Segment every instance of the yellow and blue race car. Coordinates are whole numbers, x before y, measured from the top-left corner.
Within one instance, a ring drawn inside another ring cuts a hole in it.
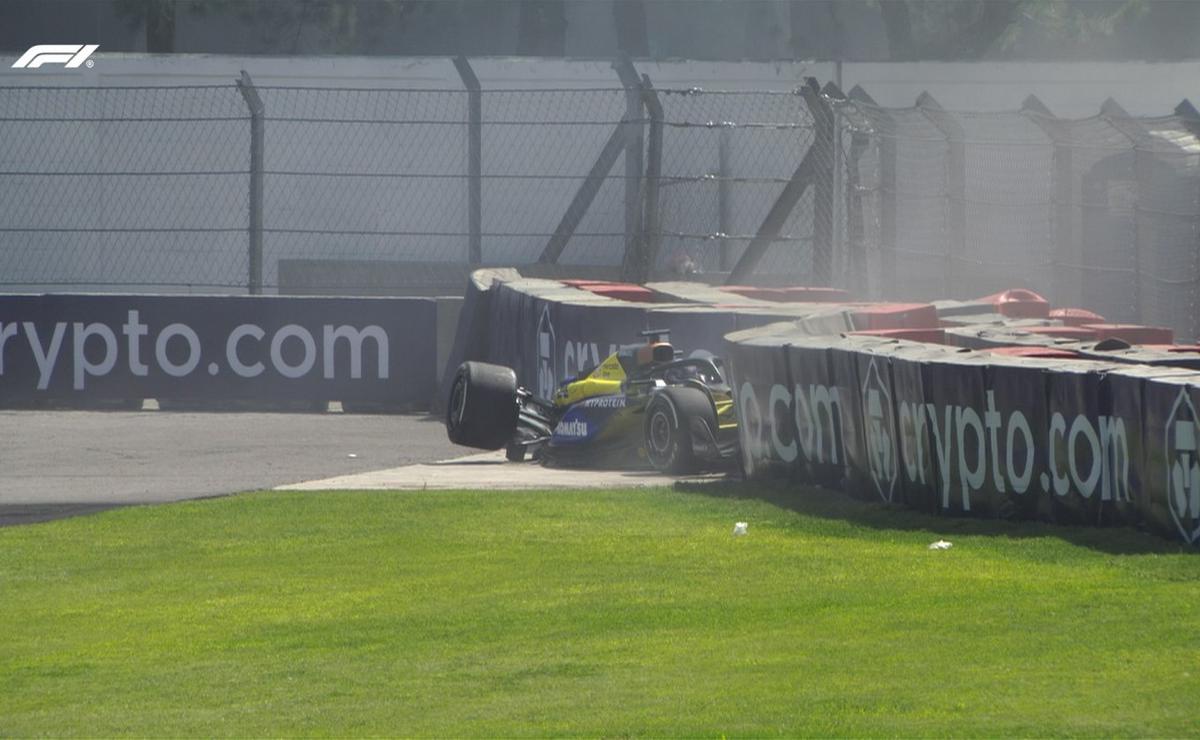
[[[522,461],[527,455],[550,464],[588,467],[653,468],[664,472],[683,473],[733,464],[738,456],[737,422],[730,389],[724,377],[720,359],[707,357],[680,358],[662,330],[643,332],[646,343],[622,346],[599,365],[561,383],[552,399],[541,398],[517,384],[516,374],[512,368],[480,362],[465,362],[457,370],[449,397],[446,424],[450,440],[457,444],[489,450],[505,449],[509,460]]]

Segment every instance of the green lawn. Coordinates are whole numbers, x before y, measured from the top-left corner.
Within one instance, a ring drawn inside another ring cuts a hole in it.
[[[1200,559],[1148,534],[931,518],[857,503],[816,491],[779,500],[768,490],[731,486],[689,491],[255,494],[167,506],[123,509],[89,517],[0,530],[0,735],[722,735],[1196,735],[1200,728]],[[955,543],[949,552],[926,549],[941,536]],[[749,537],[730,535],[738,520],[749,521]]]

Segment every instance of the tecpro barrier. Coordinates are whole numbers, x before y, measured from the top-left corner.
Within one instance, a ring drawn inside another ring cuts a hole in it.
[[[56,399],[121,400],[152,398],[199,400],[335,400],[389,405],[428,401],[435,388],[436,340],[435,301],[429,299],[104,295],[0,295],[0,404]]]
[[[513,270],[476,272],[460,325],[459,340],[447,371],[468,358],[513,366],[522,385],[547,398],[559,383],[597,364],[618,345],[635,341],[639,330],[666,329],[683,353],[724,356],[739,418],[742,467],[746,477],[788,480],[838,489],[861,499],[900,504],[931,513],[1102,526],[1140,526],[1193,545],[1200,540],[1200,382],[1195,347],[1121,347],[1072,340],[1029,329],[1063,327],[1054,320],[998,316],[991,328],[960,333],[983,338],[978,349],[895,339],[891,331],[940,336],[946,321],[922,306],[769,302],[688,283],[648,284],[652,297],[638,290],[638,301],[624,301],[557,281],[523,278]],[[877,329],[883,336],[855,334],[879,320],[899,328]]]
[[[1130,366],[1095,361],[1039,360],[858,337],[809,337],[784,326],[729,335],[728,349],[741,428],[744,469],[750,477],[782,477],[839,488],[855,496],[946,514],[1045,520],[1059,523],[1097,525],[1142,525],[1193,544],[1200,536],[1200,472],[1196,405],[1200,395],[1200,374],[1181,368]]]

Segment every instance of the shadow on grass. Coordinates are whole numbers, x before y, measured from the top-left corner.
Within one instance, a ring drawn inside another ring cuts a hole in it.
[[[1195,549],[1157,535],[1129,527],[1114,526],[1098,527],[1052,524],[1029,520],[1006,520],[932,515],[899,505],[861,501],[839,491],[785,482],[748,482],[732,478],[715,482],[677,482],[674,487],[676,491],[724,499],[746,499],[764,501],[784,509],[813,517],[842,522],[868,529],[927,533],[931,541],[958,536],[988,536],[1012,539],[1057,538],[1075,545],[1114,555],[1196,553]]]

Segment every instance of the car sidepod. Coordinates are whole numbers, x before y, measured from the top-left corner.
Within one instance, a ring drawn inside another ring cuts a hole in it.
[[[573,404],[566,409],[554,428],[546,450],[546,457],[548,462],[582,466],[642,467],[646,463],[639,454],[641,435],[641,413],[645,401],[619,394],[591,397]]]

